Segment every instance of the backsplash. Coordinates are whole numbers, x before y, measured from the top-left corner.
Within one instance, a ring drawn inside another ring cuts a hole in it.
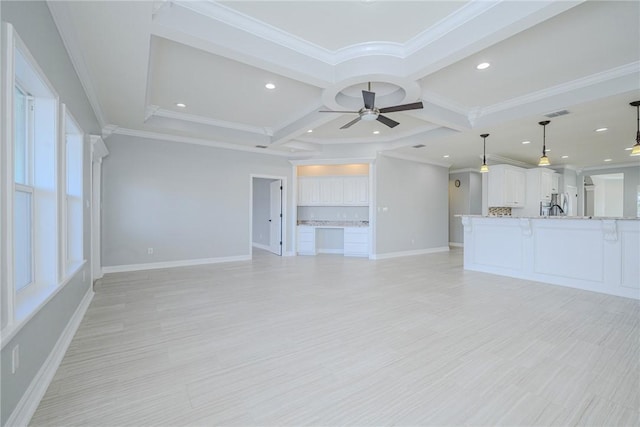
[[[489,216],[512,216],[512,209],[509,207],[489,207],[488,212]]]
[[[323,207],[303,206],[299,206],[297,213],[298,220],[302,220],[307,221],[311,220],[330,221],[342,220],[343,221],[369,221],[369,207],[361,207],[327,206]]]

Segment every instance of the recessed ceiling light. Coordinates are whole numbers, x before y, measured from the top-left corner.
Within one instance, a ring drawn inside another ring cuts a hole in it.
[[[570,156],[566,155],[564,155],[560,158],[565,159],[569,157]]]
[[[309,129],[308,131],[307,129],[307,133],[312,133],[313,131],[313,129]]]
[[[379,130],[375,130],[374,132],[373,130],[373,134],[377,135],[378,134],[381,132]]]
[[[595,129],[595,132],[603,132],[608,130],[608,128],[607,127],[603,127],[601,128]]]
[[[186,104],[182,103],[176,103],[175,105],[178,107],[182,108],[186,108]]]
[[[490,63],[486,62],[485,62],[478,64],[476,68],[479,70],[483,70],[490,67]]]
[[[447,154],[442,156],[445,158],[449,158],[451,156]]]
[[[268,90],[272,90],[276,88],[275,84],[271,83],[267,83],[266,85],[265,83],[265,88],[270,89]]]
[[[546,152],[550,152],[552,150],[547,148],[545,150]]]
[[[632,147],[628,147],[623,150],[627,151],[630,151],[634,148]]]
[[[608,159],[604,159],[604,162],[609,162],[613,160],[609,158]]]
[[[522,141],[522,144],[529,144],[532,142],[527,140],[526,141]]]

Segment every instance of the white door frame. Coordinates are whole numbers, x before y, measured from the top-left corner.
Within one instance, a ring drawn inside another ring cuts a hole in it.
[[[250,174],[249,211],[249,240],[248,244],[250,257],[252,258],[253,254],[253,190],[254,192],[253,182],[254,178],[263,179],[281,180],[283,190],[282,191],[282,243],[283,241],[282,250],[282,256],[287,256],[290,254],[287,248],[287,206],[288,208],[287,199],[287,176],[281,176],[257,174]]]
[[[101,209],[102,205],[101,200],[101,171],[102,159],[108,155],[108,151],[101,137],[94,135],[90,135],[91,159],[91,173],[90,175],[91,185],[91,276],[92,282],[103,277],[103,273],[101,263]]]

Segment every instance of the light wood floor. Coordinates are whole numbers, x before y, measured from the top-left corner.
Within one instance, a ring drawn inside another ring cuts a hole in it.
[[[96,285],[96,295],[52,383],[33,418],[32,425],[88,426],[272,425],[640,425],[640,304],[633,300],[463,270],[460,250],[447,253],[374,261],[330,255],[282,258],[256,250],[253,261],[108,275]]]

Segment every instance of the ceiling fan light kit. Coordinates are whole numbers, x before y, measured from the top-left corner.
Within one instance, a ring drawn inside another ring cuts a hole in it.
[[[550,161],[546,155],[546,127],[550,122],[548,119],[547,121],[543,121],[539,122],[539,125],[543,126],[543,146],[542,155],[539,161],[538,166],[548,166],[550,165]]]
[[[636,107],[637,113],[637,125],[636,142],[631,151],[630,156],[640,156],[640,100],[636,101],[634,101],[630,103],[630,105]]]
[[[418,102],[381,108],[380,109],[375,107],[375,92],[371,92],[371,82],[368,82],[368,90],[362,90],[362,94],[364,103],[364,107],[357,111],[320,110],[320,112],[339,113],[353,113],[358,114],[357,118],[342,126],[340,129],[346,129],[350,127],[354,124],[360,121],[378,121],[384,124],[390,128],[393,128],[400,124],[400,123],[392,119],[381,114],[383,113],[397,112],[424,108],[422,102]]]

